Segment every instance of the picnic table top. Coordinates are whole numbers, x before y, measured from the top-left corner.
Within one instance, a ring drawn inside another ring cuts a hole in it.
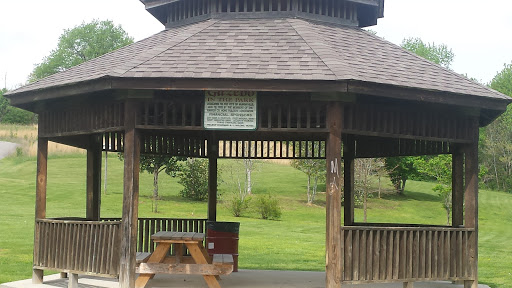
[[[205,234],[204,233],[192,232],[185,232],[163,231],[159,231],[151,236],[151,239],[155,241],[159,241],[172,240],[174,241],[178,240],[191,241],[203,241],[205,236]]]

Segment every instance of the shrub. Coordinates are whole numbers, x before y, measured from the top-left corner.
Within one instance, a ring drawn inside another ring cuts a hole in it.
[[[243,215],[248,209],[251,198],[249,197],[245,197],[243,198],[238,195],[240,194],[236,194],[227,204],[228,209],[233,216],[235,217],[239,217]]]
[[[256,205],[256,210],[261,217],[261,219],[265,219],[276,220],[280,219],[282,213],[279,204],[278,199],[269,195],[266,196],[260,196],[257,198]]]
[[[190,158],[185,161],[180,173],[179,174],[179,182],[184,188],[180,191],[180,195],[185,198],[201,201],[208,199],[208,159],[194,159]]]

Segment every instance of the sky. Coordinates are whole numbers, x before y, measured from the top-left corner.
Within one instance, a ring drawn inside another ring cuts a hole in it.
[[[454,71],[475,78],[483,83],[488,83],[507,64],[512,63],[512,1],[504,0],[385,0],[384,18],[378,20],[378,25],[370,27],[379,36],[395,44],[400,44],[404,38],[419,37],[425,42],[445,44],[454,51],[455,57],[451,67]],[[164,29],[163,25],[144,9],[144,5],[138,0],[36,0],[10,1],[0,0],[0,71],[0,88],[14,89],[24,84],[34,67],[57,46],[58,40],[63,31],[94,19],[111,20],[122,28],[137,41],[148,37]]]

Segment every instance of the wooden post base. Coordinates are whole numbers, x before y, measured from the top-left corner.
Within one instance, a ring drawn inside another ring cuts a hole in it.
[[[403,288],[413,288],[414,285],[412,284],[415,282],[404,282],[403,284]]]
[[[478,288],[478,282],[473,280],[468,280],[464,281],[464,288]]]
[[[39,269],[33,269],[32,278],[32,283],[35,284],[41,284],[43,283],[43,279],[44,271]]]

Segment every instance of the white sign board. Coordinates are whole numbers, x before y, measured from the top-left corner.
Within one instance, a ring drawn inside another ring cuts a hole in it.
[[[255,130],[257,127],[257,93],[253,91],[206,91],[205,95],[204,116],[204,128],[207,129],[234,130]]]

